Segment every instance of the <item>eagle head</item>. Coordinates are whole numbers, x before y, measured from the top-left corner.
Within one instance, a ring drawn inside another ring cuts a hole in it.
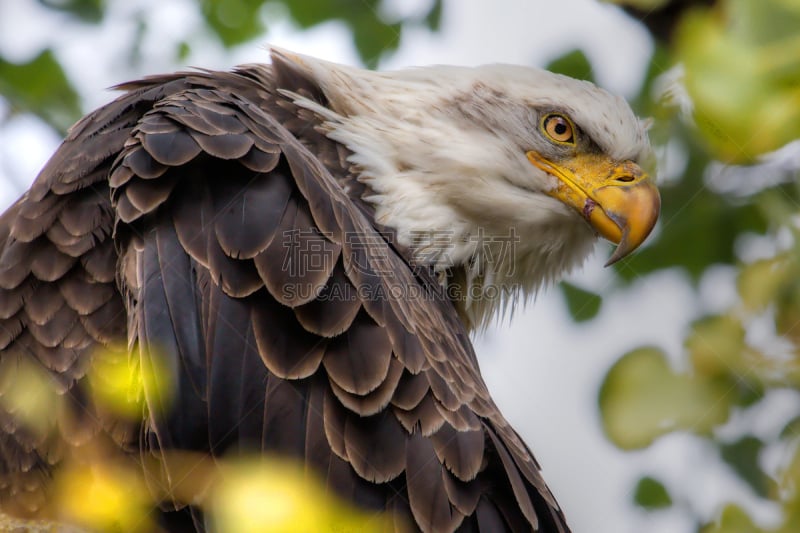
[[[661,199],[653,179],[642,168],[651,153],[645,127],[622,98],[586,82],[534,68],[508,65],[489,65],[472,68],[436,66],[389,72],[366,71],[273,49],[273,61],[288,65],[317,84],[327,100],[325,105],[298,94],[286,93],[295,103],[318,114],[328,137],[347,146],[359,181],[368,187],[363,199],[374,207],[376,222],[394,229],[400,244],[409,249],[415,262],[432,266],[439,274],[469,327],[480,326],[518,300],[581,264],[592,250],[598,235],[618,245],[607,264],[615,263],[638,247],[655,226]]]

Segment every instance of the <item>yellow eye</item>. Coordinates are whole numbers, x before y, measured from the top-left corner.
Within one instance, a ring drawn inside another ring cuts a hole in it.
[[[549,138],[555,142],[563,144],[574,144],[574,128],[570,120],[564,116],[559,114],[550,114],[543,117],[541,128]]]

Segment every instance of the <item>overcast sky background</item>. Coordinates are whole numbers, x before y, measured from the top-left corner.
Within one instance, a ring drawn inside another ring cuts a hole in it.
[[[713,459],[711,451],[689,435],[670,435],[646,451],[622,454],[603,437],[597,409],[597,393],[604,373],[620,354],[642,344],[657,344],[678,361],[687,324],[704,310],[722,308],[734,300],[732,273],[721,269],[704,282],[699,298],[678,273],[664,273],[604,301],[599,318],[582,327],[571,323],[559,291],[547,290],[524,309],[475,340],[485,378],[499,406],[531,447],[576,533],[689,533],[692,523],[675,511],[647,514],[632,506],[632,490],[641,474],[651,474],[690,494],[705,517],[712,516],[724,498],[746,503],[750,501],[748,490]],[[200,35],[202,23],[190,0],[110,0],[110,15],[100,27],[80,25],[44,10],[33,0],[5,0],[0,3],[0,51],[11,60],[27,61],[45,46],[53,46],[83,98],[85,111],[109,101],[114,95],[104,88],[135,77],[190,66],[226,68],[238,63],[265,61],[267,54],[262,45],[271,44],[342,63],[359,64],[347,29],[333,22],[301,34],[287,23],[273,24],[261,42],[242,46],[230,53]],[[614,7],[591,0],[447,0],[440,33],[420,29],[405,32],[398,52],[380,65],[384,70],[424,64],[476,64],[499,62],[541,66],[573,48],[581,48],[591,60],[598,83],[629,98],[636,93],[653,46],[645,29]],[[0,126],[0,207],[5,207],[22,192],[61,140],[48,128],[29,118],[13,117]],[[574,283],[597,292],[614,283],[613,274],[602,267],[611,247],[602,243],[583,269],[570,276]],[[132,16],[145,9],[150,29],[145,37],[141,64],[133,72],[126,64],[127,43],[137,29]],[[387,14],[423,12],[429,0],[390,0],[385,5]],[[173,64],[173,44],[184,40],[192,42],[192,52],[184,65]],[[764,507],[756,515],[768,520],[776,515]],[[776,400],[777,410],[790,403]]]

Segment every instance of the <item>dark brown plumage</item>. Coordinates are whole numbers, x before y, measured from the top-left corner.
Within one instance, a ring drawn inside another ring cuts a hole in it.
[[[281,454],[306,461],[339,495],[367,508],[395,511],[424,531],[568,531],[562,513],[544,483],[531,453],[492,403],[463,323],[431,272],[413,267],[387,228],[377,226],[346,161],[346,150],[320,133],[316,118],[276,91],[283,88],[326,102],[320,88],[278,56],[272,66],[249,66],[230,72],[198,72],[151,78],[121,86],[125,94],[78,122],[29,190],[0,219],[0,367],[11,368],[25,360],[45,368],[56,391],[71,398],[73,423],[51,428],[45,439],[19,425],[13,413],[0,409],[1,494],[6,510],[34,513],[44,505],[51,471],[60,465],[59,448],[94,432],[109,433],[124,450],[149,452],[182,448],[220,455],[253,450]],[[148,345],[158,346],[175,375],[173,403],[151,396],[142,434],[92,405],[84,377],[92,348],[126,343],[137,347],[141,365],[150,365]],[[407,300],[393,295],[410,293],[426,296]]]

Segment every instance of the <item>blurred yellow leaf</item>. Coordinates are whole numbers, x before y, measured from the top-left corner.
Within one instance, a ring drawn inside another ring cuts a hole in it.
[[[717,522],[702,528],[701,533],[754,533],[760,530],[752,521],[746,512],[736,505],[728,504],[723,510]]]
[[[685,344],[695,371],[698,377],[708,379],[719,378],[738,384],[751,393],[757,394],[766,386],[794,386],[800,383],[800,361],[784,354],[764,352],[747,344],[745,340],[746,327],[750,325],[749,321],[743,322],[732,314],[707,316],[695,322],[685,340]],[[797,317],[798,309],[795,301],[785,309]],[[777,306],[776,325],[780,333],[781,306]],[[800,334],[800,322],[794,322],[792,328],[799,330],[794,334]],[[776,301],[780,300],[777,293],[773,293]]]
[[[13,415],[18,422],[24,424],[26,428],[40,435],[44,435],[54,426],[59,398],[52,382],[52,378],[42,366],[25,357],[18,359],[10,354],[4,356],[0,370],[0,406],[4,411]]]
[[[146,394],[158,395],[161,402],[168,401],[172,395],[173,379],[162,357],[157,350],[152,348],[147,353],[136,348],[130,353],[125,347],[111,346],[99,349],[94,355],[89,375],[89,379],[96,402],[105,408],[119,415],[129,418],[137,418],[142,416]]]
[[[729,315],[706,317],[694,323],[685,343],[695,371],[700,375],[710,377],[729,374],[746,366],[741,361],[746,348],[744,327],[739,320]]]
[[[743,304],[748,311],[755,312],[762,311],[774,301],[779,291],[787,281],[787,276],[792,273],[789,263],[785,257],[778,257],[753,262],[742,268],[737,281],[738,291]]]
[[[377,533],[391,529],[391,517],[381,513],[367,513],[356,510],[328,493],[318,480],[304,471],[303,467],[293,462],[274,458],[260,458],[223,465],[222,479],[212,491],[210,509],[215,531],[242,533],[267,533],[276,532],[316,533],[346,531],[355,531],[367,533]]]
[[[88,465],[74,464],[60,471],[56,480],[55,501],[59,514],[63,520],[75,523],[92,529],[104,531],[152,531],[153,525],[149,517],[149,512],[152,507],[148,493],[142,479],[134,470],[119,462],[97,460]]]
[[[796,349],[800,350],[800,317],[800,287],[794,287],[792,292],[788,294],[783,298],[778,299],[775,320],[776,329],[779,334],[794,343]]]
[[[796,30],[800,27],[800,13],[787,7],[783,0],[721,0],[714,10],[696,10],[685,15],[678,29],[676,51],[685,68],[686,87],[695,105],[695,118],[700,131],[718,158],[731,162],[752,162],[760,155],[777,149],[800,136],[800,39]]]
[[[619,447],[625,449],[641,448],[649,445],[656,438],[668,432],[682,429],[703,433],[726,420],[730,411],[729,389],[723,382],[698,378],[673,372],[662,352],[656,348],[646,347],[632,351],[625,355],[610,369],[601,388],[599,401],[604,429],[608,437]]]

